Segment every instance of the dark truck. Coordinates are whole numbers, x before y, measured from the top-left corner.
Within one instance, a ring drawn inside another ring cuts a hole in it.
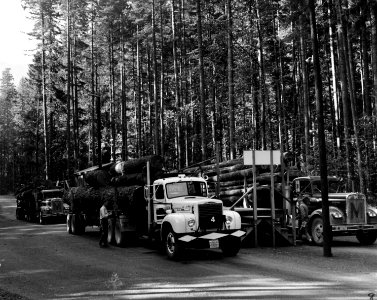
[[[20,220],[26,220],[32,222],[38,221],[41,224],[45,224],[47,220],[58,219],[56,218],[65,219],[69,211],[69,205],[63,202],[63,198],[64,189],[45,189],[37,188],[35,189],[30,189],[16,195],[17,206],[16,211],[16,218]]]
[[[329,191],[328,197],[329,199],[330,224],[332,229],[332,236],[342,236],[355,235],[358,240],[361,244],[368,245],[373,244],[377,238],[377,208],[367,203],[366,196],[360,193],[348,192],[343,192],[343,183],[338,177],[328,177]],[[308,176],[295,178],[292,183],[292,195],[294,201],[303,201],[307,203],[309,220],[308,223],[308,230],[314,244],[319,245],[323,245],[323,224],[322,211],[321,184],[319,176]]]

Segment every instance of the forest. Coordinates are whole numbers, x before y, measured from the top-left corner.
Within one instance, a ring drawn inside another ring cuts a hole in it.
[[[113,161],[126,160],[153,154],[162,155],[168,170],[177,170],[212,159],[219,152],[221,161],[242,157],[244,150],[280,150],[293,155],[292,166],[308,175],[318,175],[322,164],[329,174],[344,178],[348,188],[364,192],[376,190],[377,142],[377,0],[266,0],[143,0],[22,0],[22,5],[34,23],[29,36],[38,42],[27,77],[15,84],[10,69],[3,70],[0,80],[0,192],[5,193],[36,178],[52,180],[70,179],[77,170]],[[321,155],[326,158],[324,165]]]

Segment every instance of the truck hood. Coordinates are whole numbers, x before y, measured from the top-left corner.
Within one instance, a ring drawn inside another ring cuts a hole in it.
[[[184,197],[175,198],[171,201],[172,205],[173,209],[178,210],[182,209],[180,210],[186,211],[184,210],[189,210],[194,206],[199,204],[210,203],[221,203],[222,205],[222,201],[217,199],[212,199],[204,197],[192,196],[188,196]]]

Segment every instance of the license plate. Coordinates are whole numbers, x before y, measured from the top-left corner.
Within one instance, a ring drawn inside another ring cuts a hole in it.
[[[217,239],[213,240],[209,240],[210,249],[211,248],[219,248],[219,240]]]

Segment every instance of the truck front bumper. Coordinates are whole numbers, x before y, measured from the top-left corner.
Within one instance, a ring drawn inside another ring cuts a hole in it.
[[[377,224],[355,224],[351,225],[332,225],[332,232],[337,234],[348,233],[352,233],[352,232],[356,234],[356,232],[360,230],[364,231],[373,230],[377,230]]]
[[[200,248],[218,248],[222,241],[228,241],[233,239],[238,240],[247,233],[241,230],[235,230],[233,231],[229,231],[213,232],[202,234],[194,235],[196,234],[181,234],[177,241],[184,243],[185,247]]]

